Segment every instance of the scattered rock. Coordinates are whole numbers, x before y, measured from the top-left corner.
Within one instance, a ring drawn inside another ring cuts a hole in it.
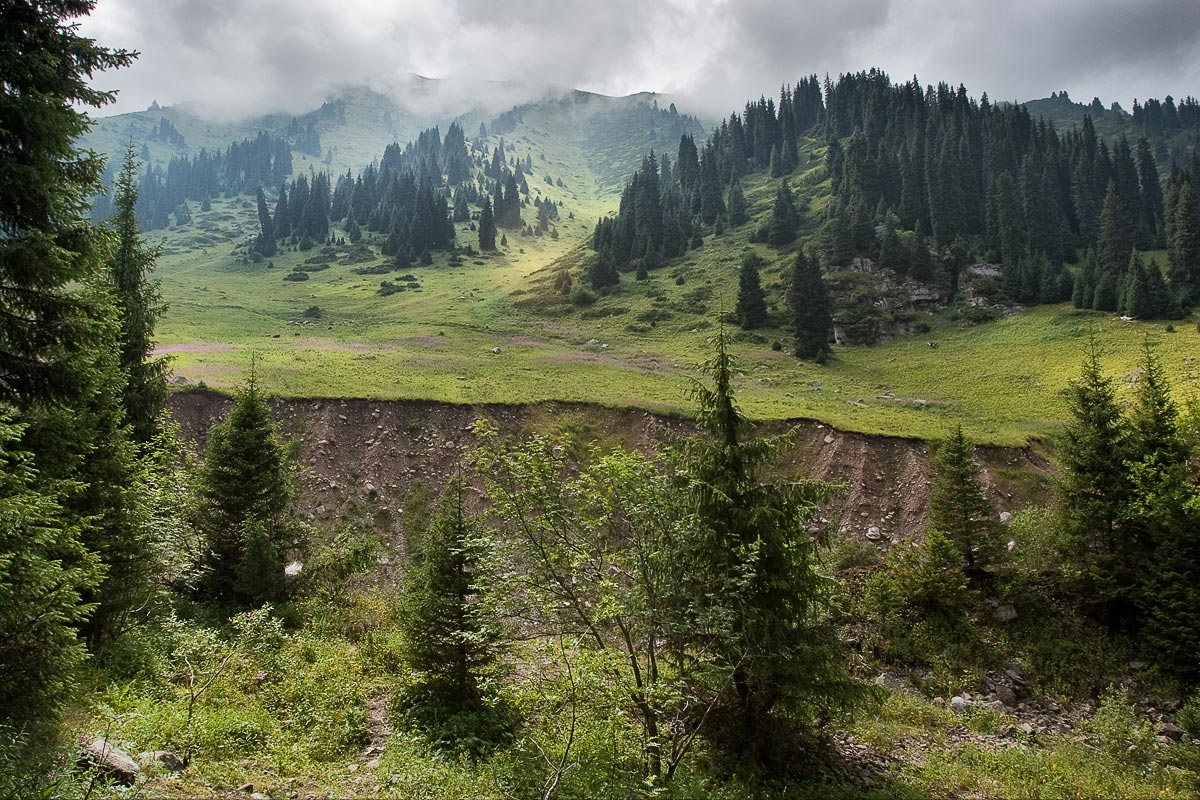
[[[237,791],[249,794],[254,792],[254,785],[251,783],[246,783],[238,787]]]
[[[831,435],[827,434],[823,440],[825,444],[830,444],[835,441],[835,437]]]
[[[1180,741],[1184,733],[1183,729],[1173,723],[1165,722],[1158,725],[1158,734],[1167,738],[1173,741]]]
[[[1002,685],[997,687],[994,693],[994,698],[1007,708],[1016,708],[1018,700],[1014,689],[1008,686]]]
[[[951,698],[950,703],[951,710],[956,713],[965,713],[969,707],[969,701],[962,696],[956,695]]]
[[[498,346],[497,347],[493,347],[491,351],[494,354],[500,354],[502,353],[502,349]]]
[[[303,563],[299,561],[292,561],[286,565],[284,570],[286,576],[293,577],[301,574],[303,567]]]
[[[1014,606],[1010,604],[1000,604],[995,611],[995,616],[998,621],[1003,622],[1010,622],[1016,619],[1018,615]]]
[[[881,673],[874,681],[877,685],[892,691],[899,691],[904,688],[904,682],[898,677],[884,673]]]
[[[144,769],[156,769],[171,772],[182,771],[186,766],[182,758],[170,751],[149,751],[139,753],[137,757],[138,764]]]
[[[882,536],[880,528],[877,526],[870,526],[866,533],[866,538],[873,541],[879,540]]]
[[[999,519],[1001,523],[1007,523],[1011,521],[1013,517],[1012,513],[1007,511],[1002,511],[999,515]]]
[[[111,745],[103,737],[97,736],[84,740],[82,755],[80,761],[81,765],[93,767],[123,784],[132,785],[141,775],[141,768],[127,753]]]

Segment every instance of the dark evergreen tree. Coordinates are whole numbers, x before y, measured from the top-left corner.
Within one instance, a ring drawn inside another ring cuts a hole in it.
[[[1110,181],[1101,213],[1100,224],[1100,236],[1097,254],[1101,271],[1101,279],[1098,284],[1106,280],[1119,285],[1123,277],[1133,249],[1136,219],[1118,192],[1115,183]],[[1103,310],[1115,310],[1115,308],[1103,308]]]
[[[491,201],[485,195],[481,211],[478,230],[478,237],[480,248],[486,251],[494,251],[496,247],[497,228],[495,223]]]
[[[1200,677],[1200,667],[1195,658],[1200,642],[1200,541],[1200,484],[1197,480],[1195,443],[1184,435],[1178,409],[1171,398],[1170,387],[1158,355],[1147,343],[1143,353],[1135,403],[1130,414],[1130,439],[1132,458],[1128,463],[1133,498],[1124,520],[1132,530],[1139,557],[1138,603],[1147,643],[1151,646],[1156,662],[1170,674],[1191,682]]]
[[[166,377],[167,365],[165,358],[152,358],[154,328],[157,320],[165,312],[157,282],[149,278],[162,247],[147,247],[140,234],[134,210],[137,199],[136,174],[137,167],[131,146],[126,152],[124,165],[117,179],[115,201],[117,211],[113,223],[117,236],[111,259],[111,275],[119,314],[121,337],[119,366],[125,377],[123,397],[124,416],[136,441],[146,444],[157,431],[157,417],[165,402],[167,391]]]
[[[95,553],[87,546],[121,529],[123,507],[104,504],[128,485],[129,449],[124,439],[120,400],[123,383],[117,366],[119,329],[103,276],[106,265],[103,236],[84,219],[87,200],[99,191],[103,160],[76,144],[91,124],[84,109],[108,104],[115,95],[92,88],[94,74],[131,63],[132,53],[104,48],[78,33],[77,19],[89,13],[94,4],[82,2],[37,3],[20,2],[0,4],[0,140],[0,363],[0,599],[0,718],[17,729],[48,719],[67,698],[74,668],[84,657],[75,628],[94,610],[89,600],[101,577]],[[111,465],[122,483],[103,487],[92,484]],[[23,425],[12,424],[14,407]]]
[[[760,282],[759,267],[764,261],[756,252],[750,251],[743,257],[739,273],[739,288],[735,310],[739,326],[745,329],[751,329],[765,324],[767,320],[767,311],[764,293]]]
[[[482,562],[485,548],[479,524],[466,508],[466,489],[461,478],[455,477],[447,484],[432,520],[416,537],[413,559],[405,574],[401,626],[406,663],[417,673],[417,687],[411,691],[409,701],[422,717],[450,717],[466,713],[480,713],[486,709],[483,682],[496,660],[498,633],[496,621],[488,616],[480,599],[484,589]]]
[[[794,196],[785,179],[780,184],[776,192],[772,209],[772,214],[767,226],[766,235],[767,242],[773,246],[779,247],[794,241],[798,232],[800,219]]]
[[[207,544],[207,587],[214,596],[249,603],[283,599],[276,593],[267,598],[256,587],[282,587],[275,569],[282,570],[282,554],[297,543],[298,529],[292,513],[292,500],[295,492],[293,470],[270,416],[270,410],[253,368],[246,384],[236,392],[232,409],[210,429],[203,464],[197,479],[196,523]],[[268,571],[256,575],[249,567],[254,564]]]
[[[930,515],[929,520],[930,527],[947,537],[959,553],[959,566],[970,575],[978,576],[984,568],[995,563],[1002,549],[998,524],[991,506],[984,495],[980,479],[980,468],[974,458],[973,447],[964,435],[959,424],[952,433],[938,447],[934,461],[934,477],[929,496]]]
[[[741,185],[740,180],[734,179],[730,186],[727,205],[730,225],[736,227],[746,223],[749,219],[748,209]]]
[[[832,328],[831,302],[828,287],[823,279],[818,261],[799,250],[795,259],[787,295],[787,303],[792,313],[794,337],[794,354],[801,359],[814,359],[822,363],[829,352],[829,339]]]
[[[1200,301],[1200,201],[1194,177],[1193,181],[1180,181],[1172,207],[1171,223],[1169,227],[1168,250],[1170,282],[1174,291],[1187,302],[1194,304]]]
[[[681,466],[700,521],[696,550],[708,588],[726,599],[735,592],[735,616],[725,624],[728,635],[721,640],[722,655],[732,672],[732,691],[724,695],[708,736],[722,748],[776,769],[786,758],[788,740],[799,733],[792,724],[803,724],[852,701],[859,695],[846,669],[842,647],[827,614],[830,597],[816,559],[826,539],[809,526],[830,487],[815,481],[763,483],[789,438],[751,438],[750,425],[738,408],[731,384],[737,366],[722,331],[715,339],[715,356],[704,366],[713,386],[696,385],[701,421],[710,435],[685,441]]]
[[[1131,454],[1128,429],[1117,401],[1115,388],[1100,366],[1098,345],[1092,340],[1080,377],[1069,384],[1067,394],[1069,421],[1064,434],[1061,455],[1064,473],[1057,490],[1063,522],[1085,582],[1081,590],[1100,611],[1107,613],[1113,603],[1127,602],[1134,578],[1134,544],[1123,518],[1131,496],[1129,480],[1124,464]]]
[[[273,256],[276,251],[276,241],[273,223],[262,188],[260,187],[257,192],[257,205],[260,231],[254,246],[257,253],[265,257]]]
[[[72,686],[74,670],[86,659],[86,648],[76,632],[94,608],[83,600],[83,593],[96,590],[102,571],[95,555],[84,549],[70,515],[39,487],[32,454],[20,449],[21,428],[6,416],[0,418],[0,598],[0,643],[0,723],[17,727],[43,718],[60,707]]]

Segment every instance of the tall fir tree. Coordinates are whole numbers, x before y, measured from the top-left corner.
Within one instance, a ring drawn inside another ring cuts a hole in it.
[[[111,273],[120,320],[121,336],[120,368],[125,376],[123,409],[134,439],[141,444],[147,444],[157,431],[157,417],[165,402],[167,393],[166,377],[167,361],[162,357],[153,357],[155,321],[165,313],[158,282],[149,278],[162,246],[148,247],[141,238],[135,213],[137,198],[136,174],[137,168],[132,146],[126,149],[124,165],[117,178],[115,195],[116,215],[113,220],[117,238],[111,259]]]
[[[266,257],[274,256],[276,249],[276,237],[274,231],[274,223],[268,208],[263,190],[260,186],[257,191],[257,206],[260,229],[259,235],[255,243],[255,251],[260,255]]]
[[[794,354],[801,359],[814,359],[822,363],[830,351],[829,339],[832,328],[832,307],[828,287],[823,278],[818,261],[799,250],[794,261],[787,297],[787,304],[791,311],[794,335]]]
[[[1061,452],[1063,475],[1058,487],[1058,496],[1064,524],[1084,583],[1080,591],[1090,597],[1100,614],[1122,613],[1117,608],[1128,601],[1134,578],[1134,550],[1131,534],[1123,520],[1131,496],[1129,480],[1124,464],[1131,454],[1128,428],[1119,406],[1113,381],[1102,371],[1098,344],[1092,340],[1079,377],[1068,385],[1067,400],[1069,420],[1064,432]]]
[[[116,318],[105,279],[105,236],[84,219],[88,200],[99,191],[103,160],[77,143],[91,125],[85,109],[111,103],[115,94],[93,88],[92,79],[100,71],[129,65],[134,54],[105,48],[80,34],[76,22],[93,8],[91,1],[46,3],[19,2],[0,4],[0,123],[4,144],[0,148],[0,341],[0,532],[0,631],[0,716],[17,728],[50,718],[68,695],[73,669],[84,655],[76,633],[93,609],[85,595],[94,591],[101,575],[96,554],[87,548],[118,515],[100,504],[105,487],[92,487],[112,449],[122,447]],[[21,428],[11,423],[14,410],[23,419]],[[106,412],[100,420],[92,418],[97,404]]]
[[[197,479],[196,525],[206,541],[207,588],[212,595],[249,604],[282,599],[278,594],[261,592],[258,587],[281,588],[282,556],[297,541],[299,530],[291,510],[295,490],[293,470],[272,421],[267,400],[258,383],[253,365],[247,383],[236,392],[232,409],[210,429],[203,464]],[[257,564],[263,571],[254,576],[248,566]]]
[[[779,247],[794,241],[798,232],[800,219],[794,196],[786,180],[780,183],[775,196],[771,216],[767,224],[766,237],[767,242],[773,246]]]
[[[751,329],[765,324],[767,320],[767,309],[759,272],[759,268],[764,260],[755,252],[751,251],[744,256],[739,271],[739,288],[735,310],[739,326],[745,329]]]
[[[744,224],[749,221],[748,210],[740,180],[735,178],[730,185],[727,206],[730,225],[736,227]]]
[[[497,228],[491,201],[485,194],[478,226],[478,239],[481,250],[488,251],[494,251],[496,247]]]
[[[980,479],[981,470],[974,458],[973,447],[964,434],[960,424],[938,447],[934,462],[934,477],[929,496],[929,527],[945,535],[959,553],[959,566],[969,575],[979,575],[983,569],[995,563],[1001,550],[1000,532],[991,505],[984,495]]]
[[[414,711],[450,716],[481,712],[486,706],[483,684],[496,660],[498,648],[498,624],[480,600],[484,590],[483,560],[485,550],[479,522],[467,509],[467,491],[461,477],[453,477],[445,487],[431,522],[418,533],[412,560],[405,574],[400,626],[406,662],[418,675]]]
[[[737,365],[722,330],[713,340],[714,356],[703,366],[712,386],[697,383],[694,390],[699,406],[699,419],[709,435],[685,441],[680,468],[686,477],[701,525],[697,556],[717,587],[736,593],[735,614],[719,647],[732,670],[732,691],[724,698],[709,736],[721,747],[769,768],[780,767],[790,739],[827,712],[853,702],[860,693],[847,671],[836,632],[829,621],[830,585],[818,568],[818,553],[827,543],[824,534],[809,527],[820,504],[833,488],[817,481],[767,482],[760,477],[770,473],[791,436],[764,438],[750,436],[750,424],[738,407],[731,382]]]
[[[1169,272],[1172,289],[1183,299],[1193,305],[1200,302],[1200,201],[1195,180],[1181,182],[1174,204],[1168,243]]]

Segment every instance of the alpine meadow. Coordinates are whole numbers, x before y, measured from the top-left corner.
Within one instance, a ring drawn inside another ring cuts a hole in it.
[[[1062,3],[1052,10],[915,7],[718,2],[381,4],[2,0],[0,25],[0,796],[19,798],[437,798],[1144,798],[1200,796],[1200,100],[1165,83],[1200,79],[1200,21],[1173,2]],[[894,78],[919,66],[982,84]],[[1093,90],[1141,99],[1075,102]]]

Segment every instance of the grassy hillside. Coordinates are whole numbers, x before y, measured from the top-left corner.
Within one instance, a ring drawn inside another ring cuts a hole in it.
[[[750,244],[750,232],[764,221],[777,183],[759,174],[744,182],[754,220],[714,238],[673,265],[652,271],[646,283],[627,275],[616,290],[589,303],[574,303],[552,289],[563,269],[581,286],[589,236],[597,218],[613,212],[625,180],[649,149],[673,155],[680,129],[703,134],[698,122],[657,108],[655,95],[612,98],[577,92],[514,109],[515,128],[501,130],[510,157],[531,160],[530,194],[561,204],[557,239],[506,230],[508,242],[497,254],[465,256],[453,267],[448,253],[435,253],[433,265],[391,270],[369,236],[363,245],[278,253],[270,262],[250,263],[244,244],[258,231],[254,208],[247,198],[217,200],[209,212],[195,211],[193,224],[168,230],[158,272],[170,311],[159,327],[159,341],[181,382],[228,388],[242,380],[253,356],[268,388],[287,395],[407,398],[469,403],[571,400],[674,412],[689,408],[683,393],[718,321],[736,302],[736,269],[746,248],[755,248],[768,261],[763,275],[773,319],[766,329],[734,334],[744,362],[740,389],[748,413],[761,418],[813,417],[856,432],[939,437],[958,422],[980,441],[1011,444],[1052,432],[1063,415],[1061,391],[1081,360],[1086,336],[1097,335],[1115,374],[1131,370],[1144,336],[1153,335],[1180,394],[1195,388],[1196,324],[1186,320],[1170,335],[1162,324],[1123,323],[1111,317],[1062,307],[1041,308],[977,327],[963,328],[946,313],[921,317],[930,332],[873,347],[840,346],[824,367],[792,359],[781,285],[795,251]],[[323,146],[335,149],[334,164],[366,161],[416,119],[403,116],[383,97],[364,91],[343,95],[343,113],[315,112]],[[130,127],[156,129],[160,115],[170,117],[192,148],[217,146],[218,138],[251,134],[262,121],[223,127],[204,124],[177,108],[106,119],[94,135],[93,147],[117,146]],[[809,142],[806,164],[790,181],[808,201],[807,218],[816,220],[828,198],[820,143]],[[460,117],[469,136],[495,120],[490,111],[475,110]],[[476,234],[461,223],[457,244],[477,246]],[[307,270],[307,281],[283,280],[297,268]],[[297,170],[318,165],[296,153]],[[384,281],[402,290],[381,296]]]
[[[412,398],[471,403],[561,399],[685,412],[690,406],[683,393],[722,309],[731,309],[736,297],[735,266],[745,247],[756,247],[770,262],[763,279],[771,295],[791,257],[746,242],[749,225],[708,241],[676,267],[655,270],[644,284],[626,277],[615,292],[583,307],[544,298],[555,269],[572,268],[585,252],[578,243],[590,231],[590,219],[612,204],[603,195],[568,189],[561,198],[578,219],[561,221],[559,241],[509,233],[509,246],[494,256],[466,258],[461,267],[450,267],[447,254],[436,254],[434,266],[408,268],[419,288],[398,280],[402,272],[361,276],[353,271],[382,262],[376,255],[358,256],[351,247],[333,248],[334,263],[300,283],[282,277],[324,251],[283,253],[267,264],[246,264],[230,250],[254,225],[250,204],[223,200],[191,227],[211,227],[202,239],[189,230],[171,230],[159,271],[171,310],[160,326],[159,342],[171,354],[176,374],[224,388],[241,381],[253,355],[268,387],[290,396]],[[1107,315],[1060,306],[1040,308],[977,327],[963,328],[945,313],[928,317],[929,332],[874,347],[839,347],[825,366],[798,361],[770,346],[788,335],[782,326],[734,335],[742,358],[741,397],[749,413],[762,418],[815,417],[851,431],[937,438],[959,421],[979,440],[1009,444],[1052,432],[1063,411],[1060,393],[1081,360],[1087,335],[1097,335],[1113,373],[1124,375],[1133,366],[1144,336],[1153,336],[1179,392],[1199,386],[1195,323],[1176,323],[1177,333],[1167,334],[1163,323],[1125,323]],[[377,293],[383,280],[406,285],[406,290],[386,297]],[[770,188],[753,181],[747,187],[752,204]],[[549,151],[546,160],[557,170],[566,154]],[[473,243],[473,234],[462,225],[459,242]],[[312,305],[321,308],[316,319],[303,316]]]

